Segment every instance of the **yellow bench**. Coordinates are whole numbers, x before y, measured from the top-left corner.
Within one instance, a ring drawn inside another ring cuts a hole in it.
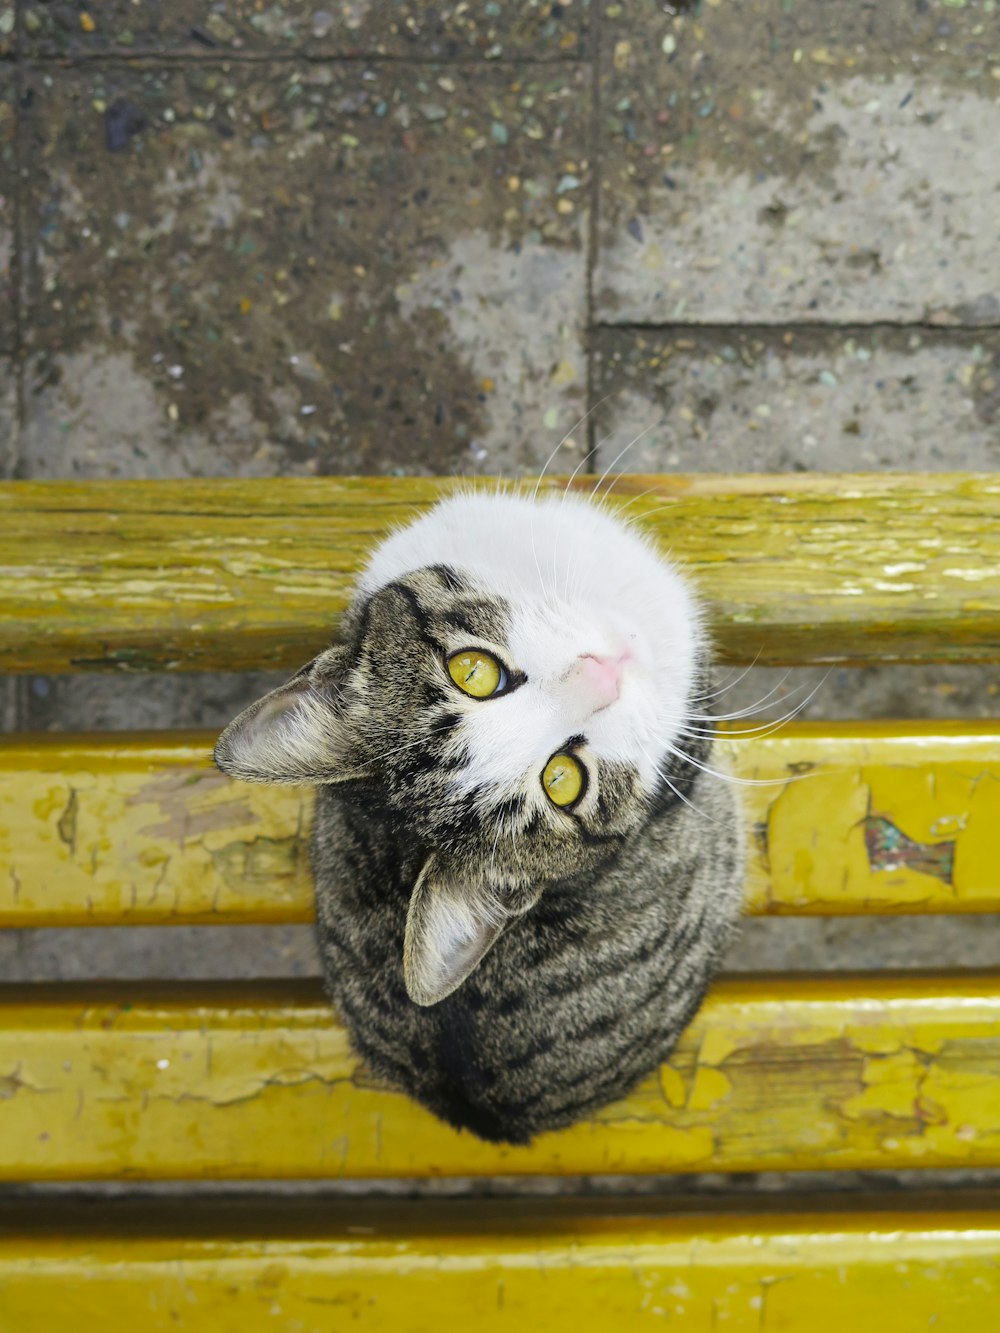
[[[668,1065],[629,1098],[586,1123],[523,1148],[488,1145],[453,1131],[367,1076],[315,985],[296,982],[0,986],[0,1179],[11,1182],[356,1180],[1000,1166],[1000,972],[729,977],[720,981]],[[250,1200],[22,1200],[0,1205],[0,1328],[5,1333],[79,1325],[150,1330],[428,1329],[452,1321],[480,1329],[647,1328],[809,1331],[989,1330],[1000,1307],[1000,1214],[996,1192],[719,1199],[317,1199],[270,1195],[263,1184]],[[294,668],[321,646],[370,545],[455,482],[335,480],[0,485],[0,670]],[[734,663],[1000,660],[1000,479],[988,476],[734,478],[617,478],[611,494],[656,529],[711,601],[721,654]],[[312,915],[307,862],[308,794],[233,784],[210,767],[208,734],[7,737],[0,748],[0,926],[301,922]],[[747,789],[748,910],[760,914],[997,912],[1000,908],[1000,720],[982,723],[809,723],[731,748],[740,773],[775,782]],[[922,858],[894,858],[886,831],[926,849]]]

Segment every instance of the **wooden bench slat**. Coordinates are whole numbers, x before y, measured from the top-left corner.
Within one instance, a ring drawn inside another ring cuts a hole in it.
[[[319,478],[273,480],[30,482],[0,484],[0,670],[267,668],[297,666],[324,644],[365,554],[381,536],[463,481],[410,478]],[[620,477],[605,483],[611,495],[644,520],[689,571],[712,604],[717,639],[724,657],[737,662],[994,661],[1000,656],[1000,478],[992,474],[803,476]],[[588,492],[595,479],[580,478],[573,488]]]
[[[308,791],[233,783],[210,766],[208,733],[11,738],[0,741],[0,926],[307,922],[313,914],[306,839],[312,799]],[[738,776],[776,781],[776,785],[743,788],[750,862],[747,905],[754,914],[1000,911],[1000,861],[995,854],[995,833],[1000,824],[1000,722],[964,723],[830,723],[789,725],[776,735],[728,742]]]
[[[907,1333],[923,1327],[938,1333],[969,1333],[994,1327],[1000,1298],[1000,1215],[994,1195],[979,1199],[925,1200],[867,1211],[811,1205],[748,1212],[738,1203],[723,1215],[675,1204],[652,1207],[639,1201],[507,1200],[397,1203],[250,1201],[244,1203],[82,1207],[61,1201],[41,1212],[27,1208],[0,1210],[0,1327],[17,1331],[99,1326],[109,1333],[163,1333],[181,1327],[188,1333],[359,1326],[371,1331],[450,1327],[504,1333],[515,1325],[540,1333],[562,1333],[567,1327],[633,1333],[666,1323],[681,1333],[778,1329],[791,1333]]]
[[[497,1147],[451,1131],[404,1096],[375,1085],[350,1050],[347,1038],[315,988],[299,983],[191,987],[150,985],[17,987],[0,988],[0,1179],[365,1177],[899,1168],[918,1166],[1000,1166],[1000,973],[950,975],[731,978],[718,983],[669,1064],[624,1101],[568,1131],[541,1136],[528,1148]]]

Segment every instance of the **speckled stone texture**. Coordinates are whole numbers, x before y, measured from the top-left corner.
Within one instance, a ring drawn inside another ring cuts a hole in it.
[[[16,66],[2,59],[3,39],[0,35],[0,356],[11,353],[15,346],[15,319],[12,270],[14,255],[16,186],[17,182],[16,137]]]
[[[539,465],[583,407],[585,360],[584,75],[563,65],[448,66],[352,62],[214,65],[36,67],[27,75],[25,227],[38,242],[28,252],[23,296],[29,357],[23,464],[32,476],[274,475],[334,472],[520,470]]]
[[[630,471],[949,470],[994,470],[1000,463],[1000,330],[877,327],[783,328],[743,326],[724,328],[602,329],[595,340],[599,468]],[[638,442],[616,463],[615,455],[634,438]]]
[[[610,322],[928,321],[937,324],[996,324],[1000,318],[1000,282],[996,265],[996,197],[1000,181],[1000,17],[992,0],[959,4],[945,0],[879,0],[879,4],[841,5],[822,0],[735,0],[671,6],[642,0],[606,7],[601,39],[601,116],[602,243],[596,277],[597,309]]]
[[[330,472],[530,473],[555,449],[554,469],[570,472],[592,447],[596,470],[996,469],[1000,450],[1000,150],[1000,13],[994,0],[881,0],[877,5],[798,0],[405,3],[20,0],[0,0],[0,472],[24,477],[308,474]],[[317,971],[310,930],[244,928],[0,933],[0,977],[282,975]],[[220,726],[272,680],[198,676],[30,678],[0,693],[3,725],[42,729]],[[888,921],[749,921],[730,961],[741,968],[991,964],[1000,946],[996,920]],[[793,673],[772,700],[779,714],[818,687],[807,716],[982,716],[997,712],[997,673],[952,667]],[[724,697],[745,707],[779,684],[781,673],[753,673]]]
[[[11,358],[0,355],[0,478],[6,478],[12,474],[17,454],[17,441],[18,431],[15,368]]]
[[[30,0],[24,7],[25,49],[29,54],[74,55],[114,52],[126,54],[170,52],[193,57],[217,54],[300,53],[315,57],[377,55],[416,59],[497,59],[520,56],[532,59],[555,59],[582,55],[587,26],[589,0],[565,0],[561,3],[456,3],[436,4],[413,0],[287,0],[276,4],[265,0],[141,0],[108,0],[71,4]]]

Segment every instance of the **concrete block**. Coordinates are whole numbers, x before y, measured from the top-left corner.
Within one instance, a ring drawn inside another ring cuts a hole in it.
[[[17,166],[16,157],[16,70],[12,64],[0,63],[0,353],[12,351],[14,347],[15,329],[13,294],[13,272],[16,217]]]
[[[1000,278],[996,265],[997,200],[1000,176],[1000,16],[994,1],[883,0],[860,6],[817,0],[708,0],[707,4],[665,6],[644,0],[610,6],[602,38],[600,255],[594,287],[599,318],[613,322],[927,321],[945,324],[1000,323]]]
[[[995,470],[1000,464],[1000,332],[984,329],[976,331],[881,328],[778,329],[754,328],[659,330],[602,330],[595,346],[597,397],[605,400],[596,413],[597,467],[620,471]]]
[[[105,66],[89,62],[74,69],[29,71],[26,312],[29,406],[22,449],[26,476],[139,476],[361,472],[517,471],[537,466],[581,412],[585,386],[585,79],[570,64],[469,67],[382,63]]]
[[[12,358],[0,356],[0,479],[7,479],[13,476],[18,457],[19,432],[17,406],[16,373],[16,364]]]
[[[495,60],[515,56],[556,59],[578,55],[582,50],[589,8],[588,0],[520,0],[499,4],[478,0],[465,4],[426,4],[416,0],[339,0],[324,7],[311,0],[283,0],[282,4],[250,0],[226,0],[210,3],[200,0],[106,0],[87,6],[28,1],[24,16],[27,51],[32,54],[75,55],[112,51],[131,54],[143,51],[176,52],[194,56],[266,52],[306,53],[311,56],[388,54],[397,57]]]

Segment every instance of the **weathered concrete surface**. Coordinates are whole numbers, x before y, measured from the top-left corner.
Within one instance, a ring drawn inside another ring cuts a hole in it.
[[[0,60],[0,353],[13,351],[15,341],[14,310],[12,295],[12,267],[14,255],[16,186],[16,69],[14,65]],[[0,34],[0,57],[3,52],[2,43],[4,39]]]
[[[24,475],[191,475],[401,471],[521,470],[538,465],[581,411],[585,387],[584,85],[582,72],[544,65],[467,67],[350,62],[341,65],[269,64],[49,68],[28,71],[31,105],[25,115],[27,268],[24,301],[29,359]]]
[[[66,980],[137,979],[245,979],[288,976],[319,976],[322,971],[311,926],[134,927],[124,928],[21,930],[0,932],[0,978],[9,983],[50,978]],[[994,918],[917,918],[909,920],[837,917],[839,918],[747,919],[727,957],[726,970],[749,972],[771,970],[843,971],[849,969],[973,967],[995,967],[1000,930]]]
[[[537,467],[586,409],[612,394],[593,414],[599,468],[649,424],[654,428],[618,465],[636,469],[997,467],[999,276],[997,254],[1000,31],[996,4],[918,0],[847,6],[812,0],[586,3],[279,3],[257,0],[71,3],[24,0],[23,128],[24,348],[15,349],[11,299],[0,286],[0,352],[26,352],[24,476],[183,475],[409,470],[512,472]],[[316,971],[311,931],[249,929],[8,933],[0,938],[0,977],[260,975]],[[265,678],[34,678],[0,699],[7,725],[40,728],[219,726],[272,682]],[[996,922],[749,922],[730,962],[744,968],[994,963]],[[997,712],[997,673],[899,668],[831,675],[806,710],[812,716],[963,716]],[[10,266],[15,189],[13,31],[3,32],[11,0],[0,1],[0,272]],[[585,323],[592,114],[596,109],[601,190],[593,325]],[[775,673],[755,673],[723,697],[734,707],[749,706],[777,683]],[[13,361],[0,359],[0,421],[14,419]],[[587,437],[581,428],[555,467],[575,467]],[[592,103],[594,33],[600,27],[600,102]],[[599,328],[629,320],[672,325],[664,329]],[[594,351],[592,396],[586,401],[586,352]],[[795,673],[788,683],[818,684],[816,673]]]
[[[17,32],[16,7],[12,0],[7,0],[7,2],[0,5],[0,59],[4,59],[15,55],[17,46]]]
[[[599,316],[617,322],[838,320],[929,320],[944,323],[996,323],[1000,317],[1000,277],[996,268],[997,191],[1000,186],[1000,18],[994,0],[880,0],[879,4],[839,5],[823,0],[730,0],[669,6],[643,0],[609,6],[602,36],[601,250],[595,283]]]
[[[11,477],[16,463],[18,439],[17,404],[15,368],[11,358],[0,355],[0,478]]]
[[[0,980],[10,983],[42,979],[83,980],[156,978],[161,979],[226,979],[320,975],[320,963],[311,926],[203,927],[174,926],[161,928],[145,927],[0,931]]]
[[[312,0],[285,0],[282,4],[248,0],[227,0],[211,3],[195,0],[104,0],[89,7],[32,0],[25,7],[26,50],[31,54],[74,55],[114,51],[131,55],[144,51],[180,53],[188,56],[285,51],[318,56],[385,55],[414,58],[497,59],[505,57],[556,58],[581,54],[587,26],[589,0],[538,0],[517,4],[473,0],[467,4],[430,4],[409,0],[333,0],[325,7]]]
[[[727,330],[601,330],[595,345],[599,471],[610,465],[615,471],[992,470],[1000,466],[1000,332],[885,328],[784,329],[734,327]],[[638,442],[615,461],[616,455],[634,439]]]

